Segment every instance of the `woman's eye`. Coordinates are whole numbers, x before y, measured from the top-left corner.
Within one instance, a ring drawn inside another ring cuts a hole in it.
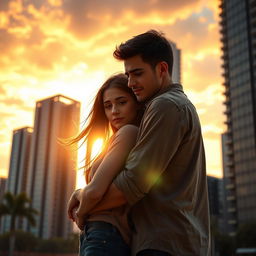
[[[113,106],[109,105],[104,105],[105,110],[106,109],[109,109]]]
[[[126,104],[127,101],[120,101],[119,104],[122,105]]]

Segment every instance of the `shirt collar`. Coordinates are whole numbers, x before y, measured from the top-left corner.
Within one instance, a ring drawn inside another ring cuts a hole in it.
[[[160,89],[155,95],[145,102],[145,105],[148,106],[155,97],[156,99],[156,97],[169,91],[172,91],[177,90],[183,92],[183,88],[181,84],[175,83],[173,83],[165,87]]]

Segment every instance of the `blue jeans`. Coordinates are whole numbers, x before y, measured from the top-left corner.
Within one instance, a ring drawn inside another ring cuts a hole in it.
[[[169,253],[157,250],[154,250],[149,249],[141,251],[136,255],[139,256],[171,256]]]
[[[80,242],[79,255],[82,256],[130,256],[130,247],[126,244],[117,228],[110,224],[105,222],[98,221],[88,222],[88,223],[85,227],[84,231],[80,235]]]

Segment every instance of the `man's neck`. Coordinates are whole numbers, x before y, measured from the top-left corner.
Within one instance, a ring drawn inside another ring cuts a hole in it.
[[[172,84],[172,80],[170,76],[168,76],[170,75],[166,76],[164,80],[163,79],[162,88],[166,88],[170,86]]]

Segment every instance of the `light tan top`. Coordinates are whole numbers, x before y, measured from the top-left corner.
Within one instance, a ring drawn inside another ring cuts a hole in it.
[[[131,150],[135,145],[138,132],[138,127],[131,125],[125,125],[116,132],[111,138],[107,149],[105,155],[103,155],[93,163],[91,171],[91,178],[95,173],[100,165],[104,167],[104,159],[113,159],[112,167],[114,167],[115,163],[114,159],[120,159],[120,154],[122,151],[122,159],[125,155],[123,166],[124,168],[126,158]],[[131,233],[128,225],[127,218],[127,214],[130,207],[127,205],[116,208],[95,213],[88,218],[87,221],[104,221],[110,223],[118,228],[124,239],[129,245],[131,238]],[[108,164],[105,171],[106,175],[108,175],[108,170],[109,166]],[[121,167],[120,171],[123,169]]]
[[[175,256],[210,256],[210,234],[208,196],[206,173],[205,155],[199,119],[194,106],[187,98],[179,84],[173,84],[161,92],[147,103],[147,108],[140,127],[137,143],[129,155],[124,169],[114,181],[115,185],[124,193],[131,207],[131,216],[136,230],[133,234],[132,255],[136,255],[140,250],[151,249],[166,251]]]

